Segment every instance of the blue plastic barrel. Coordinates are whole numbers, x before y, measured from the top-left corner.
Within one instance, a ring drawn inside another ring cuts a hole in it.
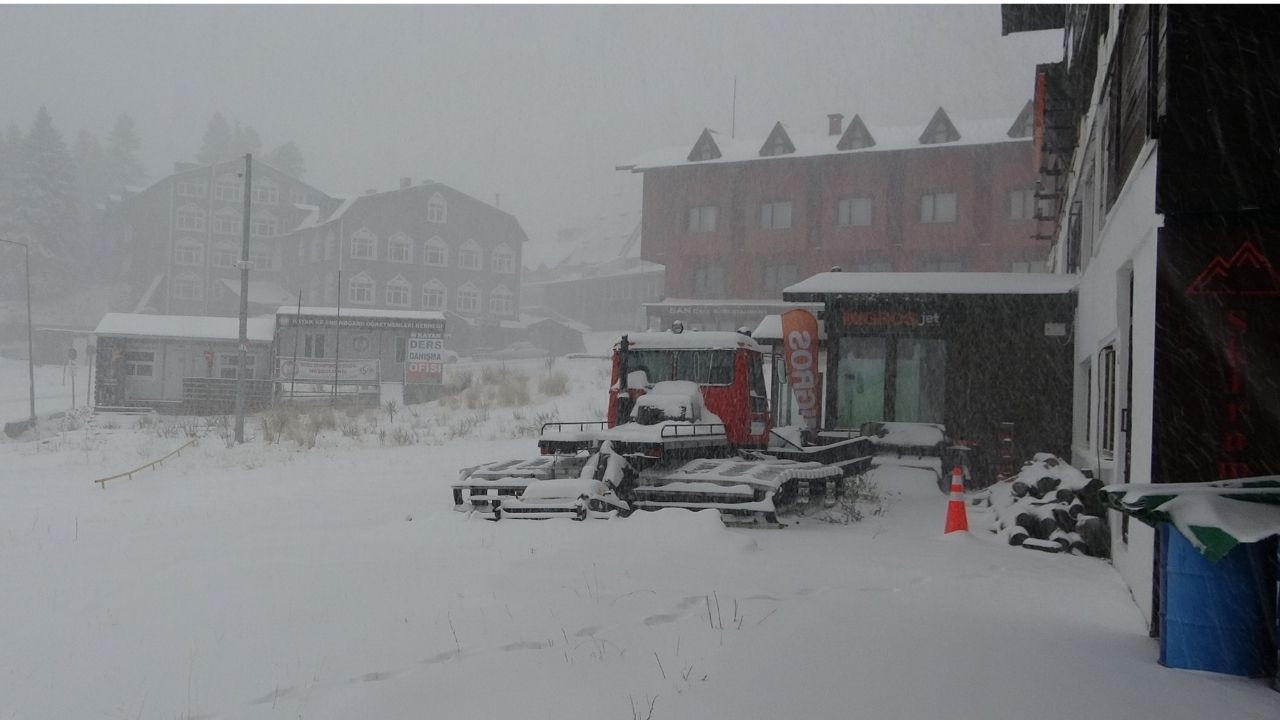
[[[1247,677],[1267,677],[1273,672],[1276,654],[1265,604],[1275,602],[1275,578],[1272,572],[1272,543],[1240,544],[1217,563],[1210,562],[1179,532],[1168,523],[1161,526],[1161,606],[1159,663],[1168,667],[1207,671]]]

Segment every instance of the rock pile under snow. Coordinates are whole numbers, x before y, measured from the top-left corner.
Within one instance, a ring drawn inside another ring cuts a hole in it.
[[[1006,538],[1009,544],[1043,551],[1076,553],[1099,557],[1109,557],[1110,535],[1105,523],[1104,506],[1098,492],[1103,485],[1100,481],[1086,477],[1078,470],[1052,454],[1039,453],[1011,479],[996,484],[972,499],[973,504],[988,506],[994,511],[990,531]]]

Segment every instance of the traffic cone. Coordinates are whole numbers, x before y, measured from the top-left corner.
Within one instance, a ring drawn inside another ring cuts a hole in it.
[[[960,531],[968,531],[967,515],[963,493],[963,480],[961,467],[955,466],[952,472],[949,503],[948,504],[944,534]]]

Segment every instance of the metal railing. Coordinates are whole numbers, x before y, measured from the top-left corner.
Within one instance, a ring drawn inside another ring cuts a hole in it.
[[[178,455],[181,451],[194,444],[198,441],[199,437],[192,437],[191,439],[171,452],[161,458],[143,465],[131,470],[95,480],[93,482],[99,484],[102,489],[105,489],[105,483],[114,479],[125,478],[131,479],[133,475],[147,469],[152,469],[159,466],[165,461]]]
[[[725,425],[721,423],[694,423],[696,424],[679,425],[669,424],[663,426],[660,435],[661,439],[688,437],[696,437],[718,435],[726,435]]]

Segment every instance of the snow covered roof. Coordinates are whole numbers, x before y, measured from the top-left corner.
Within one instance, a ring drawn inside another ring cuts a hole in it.
[[[647,153],[627,163],[619,165],[617,169],[638,172],[652,169],[685,165],[705,165],[749,161],[763,161],[799,157],[877,152],[1002,143],[1031,142],[1031,137],[1012,137],[1008,134],[1015,118],[960,119],[947,116],[961,137],[950,142],[922,143],[921,137],[932,120],[919,125],[897,126],[864,126],[875,144],[841,151],[837,147],[842,135],[795,132],[787,123],[780,123],[794,147],[794,151],[765,156],[761,155],[761,144],[768,135],[750,139],[726,137],[714,130],[706,130],[720,153],[720,157],[703,160],[689,160],[691,145],[673,146]]]
[[[643,304],[647,308],[700,306],[711,307],[732,307],[789,309],[797,305],[785,300],[751,299],[714,299],[692,298],[669,298]],[[821,309],[820,305],[813,305],[817,309]]]
[[[781,342],[782,337],[781,314],[771,314],[764,317],[752,333],[752,337],[759,342]],[[827,336],[825,323],[819,323],[819,340],[825,340]],[[811,304],[806,305],[799,304],[795,306],[812,310],[820,310],[822,306]]]
[[[848,294],[1063,294],[1075,289],[1078,279],[1075,275],[1037,273],[937,272],[891,272],[871,273],[849,272],[823,272],[783,289],[786,300],[805,301],[821,301],[825,295]]]
[[[107,313],[94,331],[95,335],[142,337],[164,337],[221,340],[239,340],[239,319],[235,317],[216,317],[138,314],[134,313]],[[247,324],[247,339],[253,342],[271,342],[274,336],[275,320],[269,318],[249,318]]]
[[[435,319],[444,320],[444,316],[440,311],[398,310],[392,310],[373,308],[354,308],[342,307],[340,311],[341,318],[384,318],[430,320]],[[299,310],[298,306],[282,305],[276,312],[277,316],[291,316],[299,314],[307,316],[338,316],[340,310],[335,307],[302,306]]]
[[[735,349],[739,347],[763,351],[760,345],[752,338],[737,332],[717,331],[687,331],[682,333],[662,332],[628,333],[627,337],[631,349]]]

